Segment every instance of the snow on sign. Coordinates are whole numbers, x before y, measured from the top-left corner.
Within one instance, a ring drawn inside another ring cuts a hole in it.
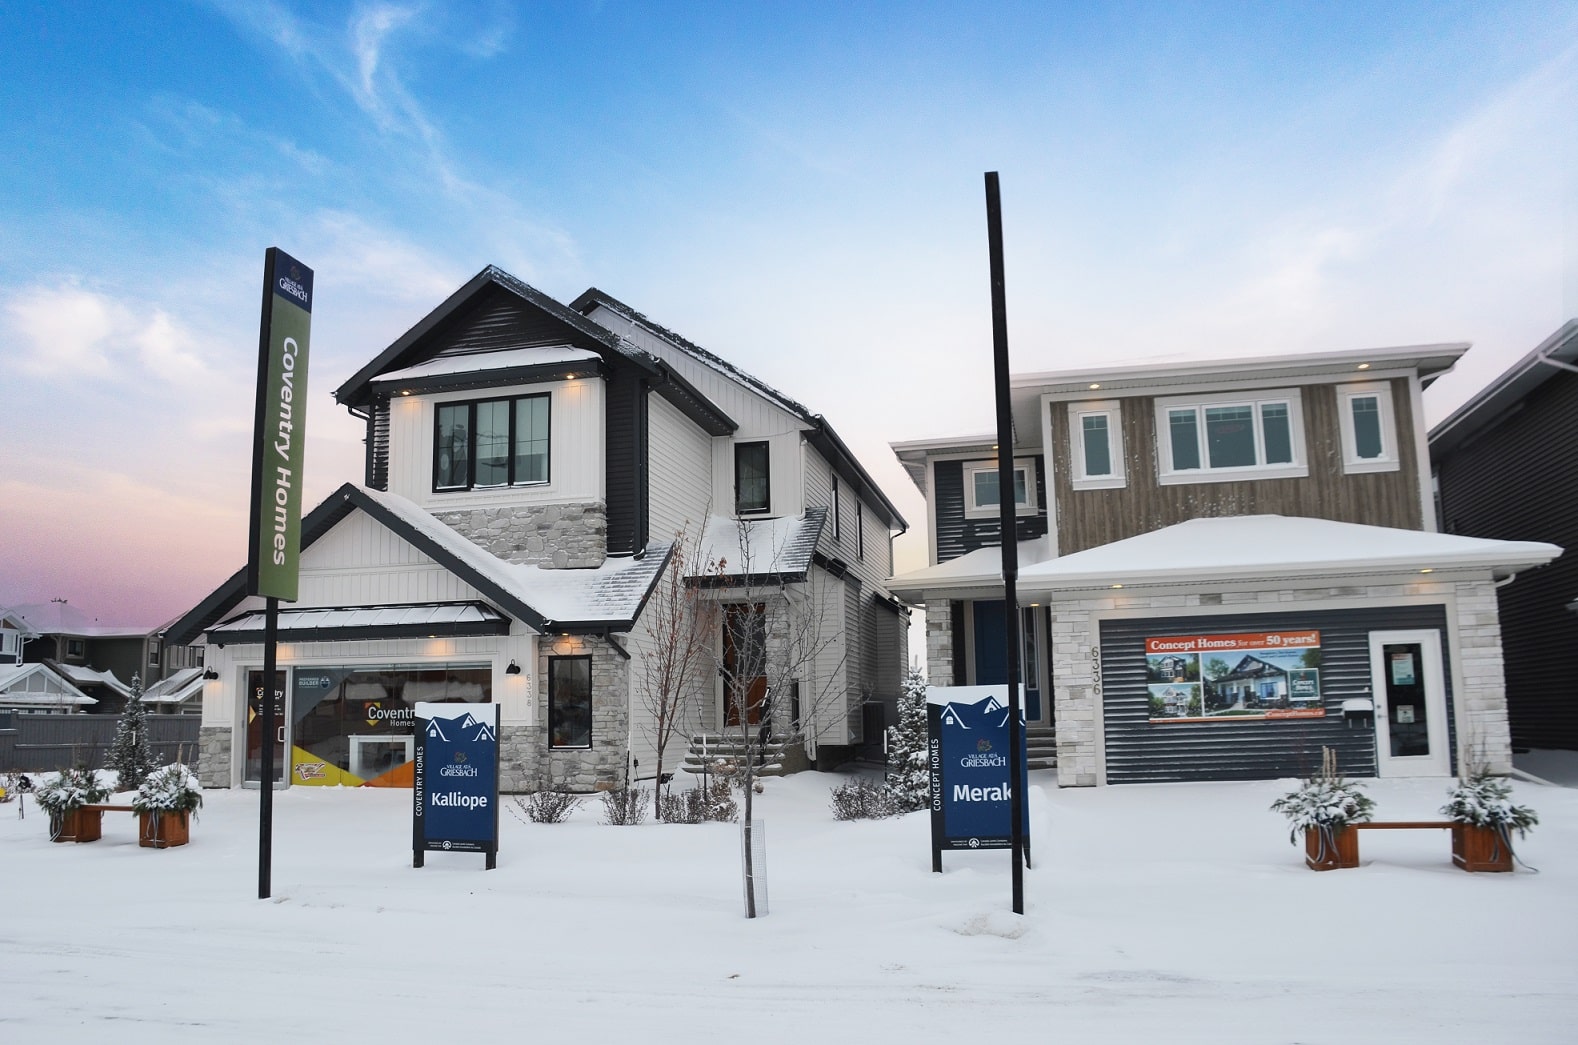
[[[1147,686],[1150,722],[1193,722],[1256,719],[1298,719],[1324,717],[1319,681],[1320,635],[1319,630],[1154,637],[1145,640]]]
[[[417,702],[415,706],[416,736],[413,782],[413,867],[423,867],[426,850],[485,853],[487,869],[495,869],[498,844],[498,704]]]
[[[976,686],[972,687],[928,687],[928,705],[931,829],[934,870],[940,870],[943,850],[1011,848],[1011,792],[1009,762],[1009,714],[1007,686]],[[1024,789],[1027,779],[1025,740],[1021,729],[1020,787]],[[1029,852],[1028,801],[1023,806],[1025,848]]]

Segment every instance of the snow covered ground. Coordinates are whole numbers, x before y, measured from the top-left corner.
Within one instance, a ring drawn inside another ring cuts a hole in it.
[[[1031,774],[1035,868],[1026,874],[1027,915],[1011,915],[1006,853],[948,855],[943,875],[931,873],[926,816],[851,824],[832,821],[826,793],[841,778],[809,773],[770,782],[757,807],[768,834],[769,916],[752,922],[741,916],[737,825],[606,827],[594,801],[563,825],[532,825],[504,815],[499,869],[485,872],[481,856],[430,853],[422,870],[410,867],[409,791],[294,788],[277,796],[272,900],[257,900],[257,793],[211,791],[187,848],[139,850],[131,814],[107,814],[101,842],[51,845],[39,810],[0,805],[0,1043],[71,1043],[457,1040],[700,1043],[1011,1041],[1325,1043],[1382,1042],[1567,1043],[1578,1037],[1578,790],[1518,782],[1515,795],[1542,819],[1519,852],[1538,872],[1474,876],[1452,868],[1445,831],[1368,832],[1359,870],[1310,873],[1269,804],[1288,782],[1138,786],[1058,791],[1049,774]],[[1381,819],[1435,819],[1445,782],[1372,781]],[[1541,760],[1545,780],[1569,774],[1573,756]]]

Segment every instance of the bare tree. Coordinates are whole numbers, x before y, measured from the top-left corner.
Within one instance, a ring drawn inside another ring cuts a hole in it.
[[[645,615],[652,638],[651,654],[643,658],[637,684],[637,696],[648,716],[647,732],[656,754],[655,818],[661,819],[661,801],[665,752],[676,733],[680,732],[694,710],[691,697],[710,677],[715,664],[712,653],[717,627],[717,604],[705,598],[697,587],[686,583],[687,574],[702,558],[699,538],[691,542],[683,530],[677,533],[670,563],[649,600]]]

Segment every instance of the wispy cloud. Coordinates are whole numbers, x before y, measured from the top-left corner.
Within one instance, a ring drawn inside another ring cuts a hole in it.
[[[138,305],[75,285],[23,287],[5,299],[3,312],[6,335],[0,349],[24,373],[48,380],[120,380],[133,371],[169,384],[189,384],[209,377],[203,351],[194,335],[162,308]]]

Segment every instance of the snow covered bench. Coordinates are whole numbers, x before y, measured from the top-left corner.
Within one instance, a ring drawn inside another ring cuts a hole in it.
[[[1351,825],[1355,830],[1440,829],[1452,831],[1452,855],[1454,864],[1466,871],[1512,871],[1512,852],[1510,846],[1503,844],[1501,838],[1493,829],[1481,828],[1453,821],[1399,821],[1393,822],[1376,821]],[[1354,857],[1357,859],[1356,837]]]

